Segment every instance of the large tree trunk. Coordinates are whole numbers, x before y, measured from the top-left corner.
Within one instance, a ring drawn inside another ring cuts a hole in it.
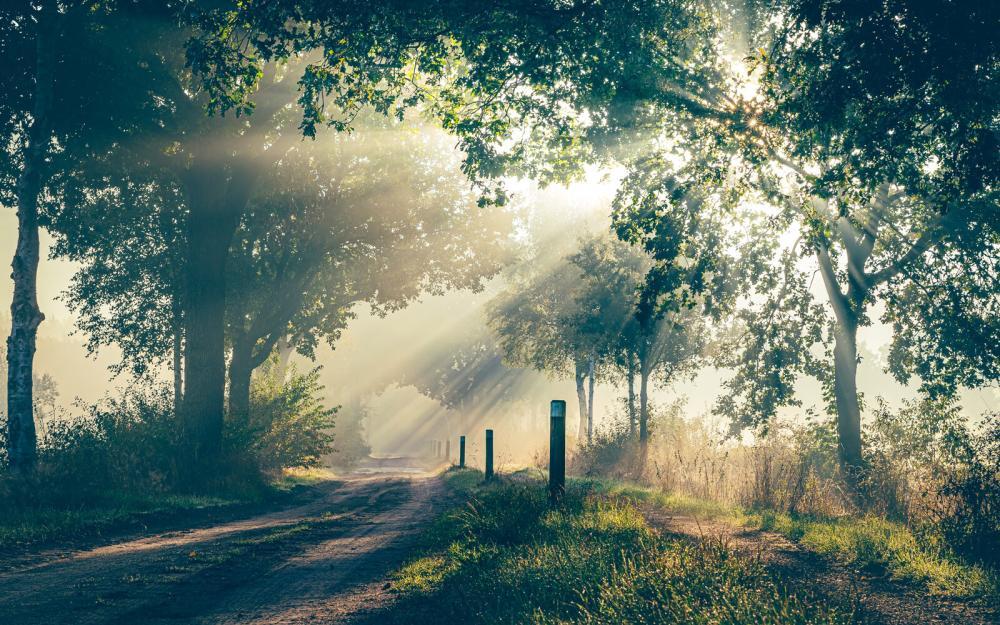
[[[14,288],[11,306],[11,331],[7,341],[8,389],[7,400],[8,458],[11,471],[29,471],[34,467],[37,453],[33,406],[33,361],[36,348],[37,328],[44,319],[37,302],[37,274],[39,258],[38,202],[42,187],[44,162],[50,141],[50,120],[52,103],[55,36],[54,20],[59,19],[52,8],[46,5],[40,14],[36,42],[36,76],[32,120],[25,147],[23,162],[16,186],[17,199],[18,239],[12,263]]]
[[[837,413],[838,447],[840,464],[848,486],[852,491],[858,503],[863,505],[865,499],[861,483],[864,467],[862,448],[860,406],[857,390],[857,341],[858,323],[865,305],[870,287],[863,267],[874,244],[873,230],[864,240],[864,247],[844,245],[848,248],[847,259],[848,288],[845,294],[838,283],[833,262],[827,249],[821,248],[817,250],[820,272],[835,316],[834,375],[834,395]],[[840,226],[845,231],[845,241],[850,242],[857,238],[849,223],[841,219]]]
[[[252,350],[243,344],[237,343],[233,348],[229,371],[229,412],[230,418],[237,421],[246,422],[249,417],[252,374],[254,369],[252,361]]]
[[[587,424],[587,442],[591,444],[593,435],[594,396],[595,390],[595,356],[590,357],[588,369],[588,401]]]
[[[837,414],[837,424],[839,444],[839,454],[841,465],[849,484],[856,492],[860,493],[859,482],[863,468],[860,408],[856,383],[857,371],[857,324],[853,320],[845,324],[838,323],[835,332],[834,361],[834,391]]]
[[[183,428],[193,476],[205,475],[199,471],[214,463],[221,450],[225,405],[226,365],[225,361],[226,259],[245,203],[226,201],[227,176],[223,167],[200,167],[188,175],[187,186],[190,210],[188,221],[188,253],[185,269],[184,328],[185,342],[185,399],[183,409]]]
[[[578,362],[575,365],[575,373],[576,387],[579,406],[579,418],[578,439],[581,441],[585,440],[587,428],[587,416],[589,411],[585,386],[585,381],[587,376],[586,369],[583,368],[582,363]]]

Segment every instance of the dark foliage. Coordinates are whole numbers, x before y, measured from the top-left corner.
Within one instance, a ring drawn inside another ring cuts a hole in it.
[[[943,490],[944,494],[954,498],[954,509],[952,515],[943,520],[942,527],[951,546],[962,555],[995,567],[1000,567],[1000,413],[993,413],[986,418],[979,433],[971,438],[969,447],[970,455],[967,467],[953,474],[947,481]]]

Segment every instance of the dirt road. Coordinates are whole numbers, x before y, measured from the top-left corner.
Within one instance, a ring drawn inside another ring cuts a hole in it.
[[[435,511],[444,490],[436,477],[380,475],[354,478],[322,485],[322,495],[309,503],[283,511],[183,531],[158,534],[47,559],[0,573],[0,621],[3,625],[188,624],[247,624],[348,623],[391,600],[384,577],[404,558],[415,535]]]

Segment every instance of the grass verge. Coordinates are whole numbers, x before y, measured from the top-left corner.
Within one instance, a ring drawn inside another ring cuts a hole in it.
[[[932,594],[959,599],[983,599],[995,604],[1000,602],[1000,581],[996,573],[977,565],[965,562],[949,552],[946,546],[930,534],[921,537],[906,525],[873,516],[833,518],[819,518],[772,511],[747,511],[738,513],[737,519],[746,526],[780,533],[810,550],[871,574],[885,575],[894,580],[918,585]]]
[[[313,470],[285,471],[277,480],[262,488],[247,489],[214,495],[121,492],[117,491],[102,493],[99,498],[72,505],[60,505],[55,501],[44,501],[32,506],[11,506],[0,509],[0,553],[70,539],[92,538],[117,532],[143,528],[150,524],[168,523],[237,510],[250,509],[288,497],[296,488],[307,487],[332,478],[328,472]]]
[[[780,580],[771,576],[757,560],[736,555],[717,542],[701,545],[660,537],[647,526],[638,508],[626,498],[599,493],[578,483],[570,485],[560,508],[550,508],[542,481],[522,477],[481,486],[482,473],[462,470],[445,474],[450,487],[464,492],[468,501],[440,517],[427,533],[420,554],[395,573],[393,585],[400,597],[389,610],[373,616],[374,623],[448,622],[477,623],[674,623],[743,625],[850,624],[862,622],[851,605],[789,590]]]
[[[935,538],[932,532],[918,534],[906,525],[873,516],[829,518],[793,514],[769,510],[749,510],[680,495],[665,493],[632,484],[606,480],[587,480],[584,484],[596,491],[663,508],[675,513],[722,520],[746,527],[779,533],[810,550],[872,575],[884,575],[894,580],[917,585],[936,595],[958,599],[982,599],[994,604],[1000,604],[1000,579],[997,574],[978,565],[965,562],[950,552],[941,540]]]
[[[182,495],[148,496],[130,494],[110,493],[101,502],[91,505],[71,508],[45,507],[25,509],[8,509],[0,514],[0,550],[6,550],[49,542],[65,537],[95,536],[155,515],[171,515],[180,513],[234,505],[243,502],[214,497]]]

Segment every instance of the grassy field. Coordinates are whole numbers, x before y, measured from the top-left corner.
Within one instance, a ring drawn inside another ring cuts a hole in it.
[[[725,520],[737,525],[779,533],[808,549],[870,574],[886,575],[895,580],[918,585],[935,595],[960,599],[982,599],[999,604],[998,591],[1000,584],[997,574],[977,565],[964,562],[949,552],[944,544],[930,532],[918,534],[906,525],[874,516],[827,518],[792,514],[770,510],[749,510],[683,496],[664,493],[630,484],[611,481],[591,480],[586,482],[586,487],[605,494],[660,507],[676,513]]]
[[[482,474],[471,471],[451,471],[445,476],[451,486],[468,501],[437,519],[417,557],[396,572],[393,584],[400,597],[388,614],[377,614],[378,623],[448,622],[465,623],[660,623],[785,625],[862,623],[849,602],[833,603],[826,599],[789,590],[781,580],[773,577],[756,560],[737,556],[718,543],[697,544],[659,537],[648,526],[634,503],[627,498],[603,493],[580,483],[571,484],[563,504],[555,510],[548,503],[543,481],[522,475],[488,485],[479,485]]]

